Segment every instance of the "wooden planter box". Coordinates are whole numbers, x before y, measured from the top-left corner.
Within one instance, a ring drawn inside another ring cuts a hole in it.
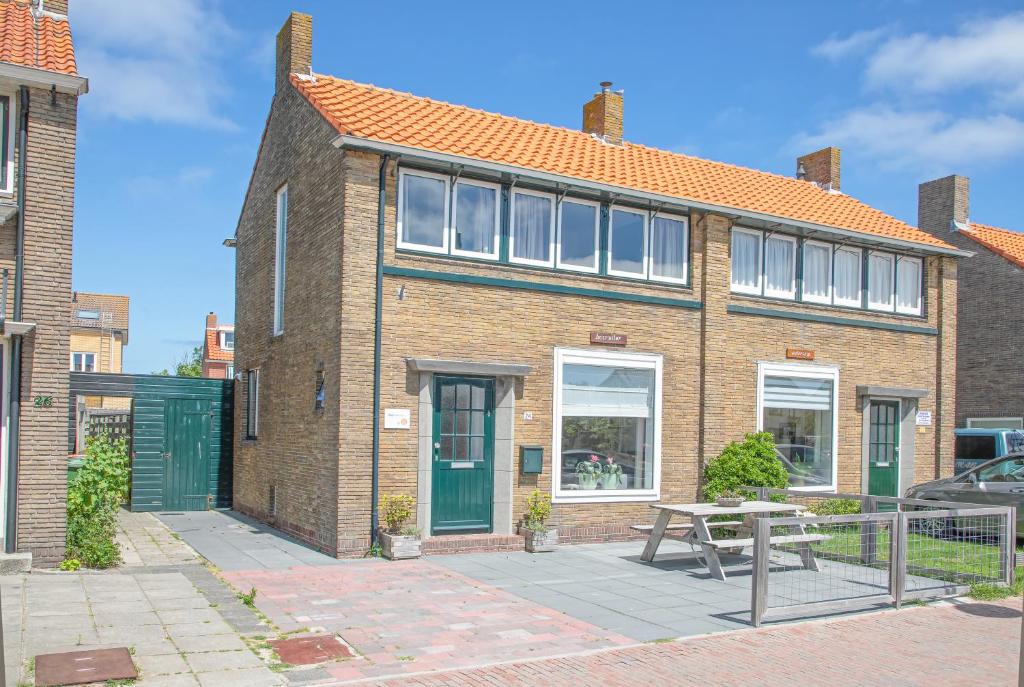
[[[525,545],[526,551],[533,553],[546,552],[554,551],[558,542],[558,529],[550,529],[544,532],[536,532],[532,530],[523,528],[522,532],[525,537]]]
[[[380,532],[380,539],[383,556],[390,560],[398,560],[419,558],[421,555],[421,539],[417,536],[399,535],[395,535],[384,532]]]

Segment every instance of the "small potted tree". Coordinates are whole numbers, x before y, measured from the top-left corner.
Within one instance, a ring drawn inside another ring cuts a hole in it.
[[[411,515],[414,502],[412,497],[406,494],[382,495],[379,510],[381,517],[385,524],[385,528],[379,531],[382,553],[384,557],[390,560],[395,560],[419,558],[421,554],[420,529],[405,525]]]
[[[525,546],[527,551],[533,553],[553,551],[558,543],[558,532],[556,528],[549,528],[545,524],[551,513],[551,501],[549,495],[538,490],[534,490],[527,499],[527,510],[521,531],[525,536]]]

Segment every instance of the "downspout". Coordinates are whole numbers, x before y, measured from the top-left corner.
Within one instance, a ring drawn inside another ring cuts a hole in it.
[[[371,545],[375,546],[378,542],[379,516],[378,512],[379,492],[380,422],[381,351],[382,333],[382,299],[385,223],[386,185],[386,171],[390,155],[384,155],[381,161],[379,174],[378,227],[376,265],[374,351],[372,450],[371,505]]]
[[[7,476],[5,547],[6,553],[14,553],[17,549],[17,514],[20,408],[22,337],[16,334],[12,339],[10,387],[8,447],[6,472]],[[18,164],[17,169],[17,205],[18,209],[17,224],[14,287],[13,321],[21,321],[22,313],[24,224],[25,220],[25,191],[27,134],[29,103],[28,87],[19,86],[19,125],[17,143]]]

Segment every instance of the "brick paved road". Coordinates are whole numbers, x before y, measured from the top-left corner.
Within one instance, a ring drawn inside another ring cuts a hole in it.
[[[913,608],[824,621],[737,632],[556,658],[375,682],[382,687],[535,687],[626,686],[645,685],[675,687],[739,684],[756,684],[760,687],[812,685],[835,687],[873,686],[988,687],[1015,685],[1021,622],[1020,600],[997,603],[958,602],[948,606]]]

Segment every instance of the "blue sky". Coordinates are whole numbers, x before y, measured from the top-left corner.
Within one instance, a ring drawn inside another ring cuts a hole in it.
[[[605,79],[625,90],[625,136],[631,141],[790,175],[797,155],[830,144],[843,148],[842,190],[903,219],[915,222],[917,183],[955,172],[972,177],[971,219],[1024,230],[1021,177],[1024,166],[1024,13],[1017,2],[902,1],[681,3],[561,2],[474,3],[176,0],[172,2],[70,1],[80,71],[90,78],[90,93],[80,100],[73,282],[75,289],[128,294],[131,298],[131,340],[125,354],[126,371],[148,372],[170,366],[200,340],[207,310],[233,321],[234,254],[220,243],[233,233],[273,91],[274,36],[290,9],[314,15],[314,70],[538,121],[578,128],[582,105]]]

